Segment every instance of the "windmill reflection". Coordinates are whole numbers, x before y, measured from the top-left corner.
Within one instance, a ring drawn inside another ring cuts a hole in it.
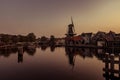
[[[67,57],[68,55],[69,63],[70,65],[74,66],[75,60],[75,54],[76,56],[75,49],[73,48],[67,47],[65,49]]]
[[[88,57],[92,58],[93,56],[92,49],[90,48],[79,48],[69,47],[65,47],[66,55],[67,55],[69,60],[69,64],[74,67],[75,63],[75,59],[77,55],[78,55],[84,59],[87,57]]]

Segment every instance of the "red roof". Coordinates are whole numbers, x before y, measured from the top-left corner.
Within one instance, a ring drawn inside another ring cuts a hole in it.
[[[75,36],[71,38],[66,38],[66,40],[72,40],[76,41],[84,39],[80,36]]]
[[[76,37],[71,38],[76,41],[81,40],[83,39],[79,36],[74,36]]]

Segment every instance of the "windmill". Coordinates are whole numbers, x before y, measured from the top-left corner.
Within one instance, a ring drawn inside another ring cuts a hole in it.
[[[71,16],[71,24],[68,25],[68,30],[66,36],[69,37],[73,37],[75,34],[76,36],[75,31],[73,20]]]

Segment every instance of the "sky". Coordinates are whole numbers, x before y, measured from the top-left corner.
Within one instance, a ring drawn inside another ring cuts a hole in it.
[[[117,32],[115,33],[119,33],[120,31],[120,0],[0,0],[0,33],[15,34],[20,34],[25,35],[31,32],[35,33],[35,34],[37,37],[54,35],[56,37],[64,37],[67,30],[67,26],[71,23],[71,17],[72,15],[73,19],[75,27],[75,31],[78,35],[84,32],[92,32],[94,33],[98,31],[103,31],[108,32],[111,30]]]

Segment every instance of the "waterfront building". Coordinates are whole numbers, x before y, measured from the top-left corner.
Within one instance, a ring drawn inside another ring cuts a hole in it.
[[[83,44],[90,44],[91,43],[91,39],[93,35],[93,33],[82,33],[81,36],[82,37],[84,41]]]
[[[83,39],[82,40],[81,36],[74,36],[76,35],[74,25],[72,17],[71,20],[71,24],[68,25],[68,30],[66,34],[64,35],[66,35],[65,40],[65,45],[68,46],[73,46],[81,44]]]

